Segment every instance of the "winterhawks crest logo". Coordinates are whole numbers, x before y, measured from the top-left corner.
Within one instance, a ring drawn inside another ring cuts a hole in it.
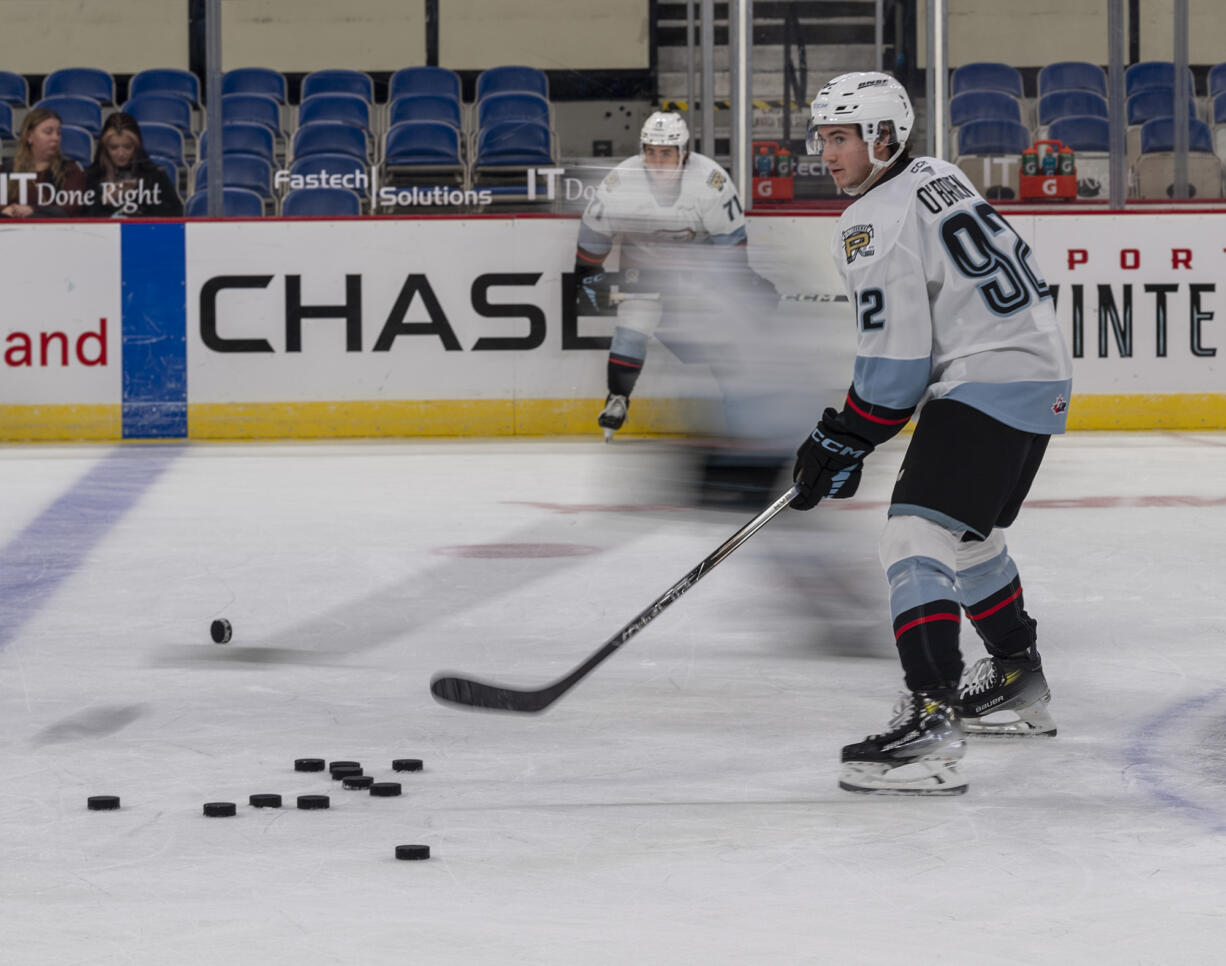
[[[1053,414],[1058,415],[1064,414],[1067,410],[1068,403],[1067,402],[1062,395],[1058,395],[1054,403],[1051,407]]]

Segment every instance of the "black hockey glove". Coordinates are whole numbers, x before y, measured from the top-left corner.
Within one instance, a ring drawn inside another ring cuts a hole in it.
[[[800,494],[789,504],[793,509],[806,510],[813,508],[823,498],[843,499],[853,496],[859,485],[863,459],[873,451],[874,445],[846,430],[834,408],[827,408],[817,426],[798,449],[793,478],[800,487]]]
[[[617,273],[610,273],[592,269],[585,266],[576,266],[576,302],[578,311],[582,314],[607,314],[611,308],[611,289],[618,281],[619,277]]]

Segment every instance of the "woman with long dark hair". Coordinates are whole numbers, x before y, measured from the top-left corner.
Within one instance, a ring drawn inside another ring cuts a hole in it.
[[[138,122],[128,113],[118,112],[107,117],[98,139],[94,161],[85,173],[90,202],[82,213],[88,217],[175,217],[183,215],[183,203],[165,171],[147,156]]]

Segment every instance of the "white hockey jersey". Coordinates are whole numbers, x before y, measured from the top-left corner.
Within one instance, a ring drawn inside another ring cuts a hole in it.
[[[943,160],[925,157],[911,160],[901,172],[876,185],[844,211],[832,240],[833,254],[855,311],[859,333],[853,384],[847,407],[876,427],[875,442],[894,434],[914,410],[930,398],[955,398],[1014,428],[1043,435],[1064,432],[1071,387],[1072,362],[1055,317],[1051,295],[1029,248],[998,212],[976,192],[959,169]]]
[[[620,163],[604,178],[582,216],[578,245],[582,251],[602,261],[620,235],[620,268],[659,268],[676,246],[695,243],[734,247],[744,245],[747,239],[743,207],[730,177],[716,162],[700,154],[691,154],[682,170],[679,181],[664,189],[655,187],[638,154]]]

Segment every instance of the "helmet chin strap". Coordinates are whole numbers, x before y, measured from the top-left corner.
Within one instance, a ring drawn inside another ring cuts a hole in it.
[[[859,195],[871,187],[890,166],[898,159],[905,147],[905,143],[898,145],[888,159],[882,160],[870,157],[872,169],[863,181],[857,187],[841,189],[848,195],[855,196]]]

